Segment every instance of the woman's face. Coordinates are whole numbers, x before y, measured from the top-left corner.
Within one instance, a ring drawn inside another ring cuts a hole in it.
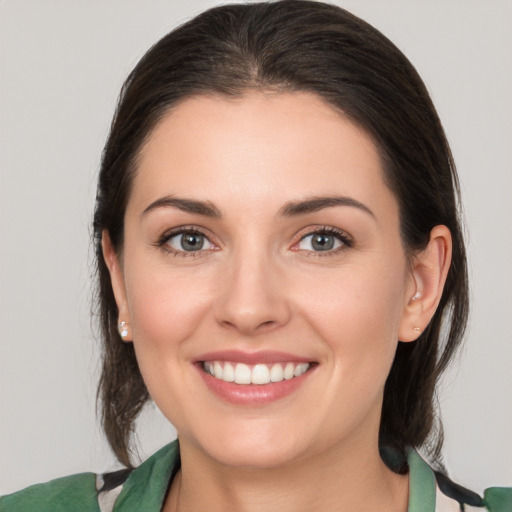
[[[152,398],[177,429],[182,445],[223,464],[256,467],[273,467],[338,449],[376,442],[385,383],[402,329],[412,329],[406,306],[415,290],[400,237],[398,203],[384,181],[378,153],[366,134],[311,93],[258,93],[231,100],[223,97],[196,97],[182,102],[161,121],[142,150],[125,217],[125,234],[121,265],[110,266],[121,320],[128,321],[140,368]]]

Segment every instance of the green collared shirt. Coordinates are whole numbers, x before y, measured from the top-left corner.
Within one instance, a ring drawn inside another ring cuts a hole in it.
[[[92,473],[85,473],[58,479],[44,484],[35,485],[21,491],[0,498],[0,512],[159,512],[163,505],[168,488],[180,464],[178,443],[176,441],[164,447],[131,472],[123,471],[107,475],[96,475]],[[486,490],[483,499],[471,492],[467,499],[464,493],[465,489],[453,484],[454,488],[450,487],[450,480],[436,482],[436,474],[414,449],[409,449],[407,456],[410,479],[408,512],[512,512],[512,488],[491,488]]]

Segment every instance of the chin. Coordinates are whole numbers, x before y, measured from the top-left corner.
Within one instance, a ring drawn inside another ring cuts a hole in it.
[[[223,447],[224,449],[215,449],[209,455],[218,462],[226,466],[247,469],[268,469],[284,467],[299,459],[302,449],[290,447],[284,450],[275,446],[271,446],[265,443],[260,444],[254,443],[246,443],[251,445]]]
[[[284,433],[282,429],[276,428],[272,429],[258,421],[252,421],[250,425],[245,425],[245,428],[230,428],[223,430],[210,431],[206,437],[200,436],[195,439],[194,444],[211,459],[226,466],[253,469],[264,469],[281,467],[289,464],[301,458],[308,449],[307,437],[300,435],[289,427]]]

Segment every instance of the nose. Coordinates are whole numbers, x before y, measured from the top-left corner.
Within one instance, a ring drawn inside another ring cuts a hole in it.
[[[216,320],[225,328],[235,330],[244,335],[251,336],[270,331],[286,324],[290,318],[290,309],[286,294],[287,289],[283,273],[283,268],[262,251],[256,252],[244,251],[238,254],[233,254],[228,265],[228,269],[222,277],[216,308]]]

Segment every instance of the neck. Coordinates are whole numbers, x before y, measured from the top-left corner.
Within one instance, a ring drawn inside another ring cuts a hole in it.
[[[274,468],[234,468],[219,464],[201,455],[193,447],[181,442],[182,469],[175,478],[163,512],[187,512],[207,509],[212,512],[252,512],[264,510],[268,512],[307,512],[314,511],[360,512],[372,510],[400,512],[407,512],[408,477],[395,474],[387,468],[380,458],[377,443],[346,443],[342,446],[336,446],[322,454],[300,459],[284,467]]]

